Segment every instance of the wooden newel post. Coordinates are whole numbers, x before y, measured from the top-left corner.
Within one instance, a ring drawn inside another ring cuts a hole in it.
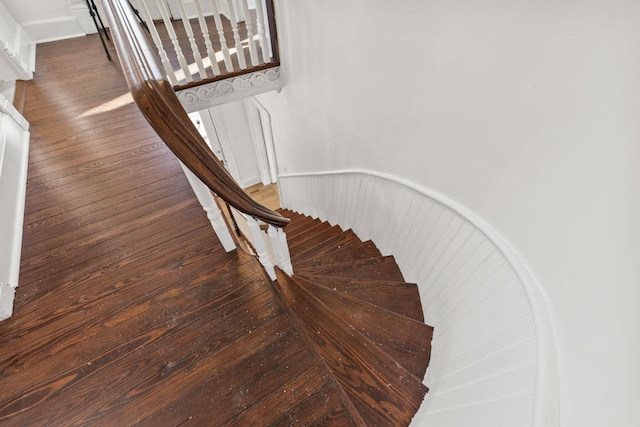
[[[264,237],[264,234],[261,230],[258,222],[253,216],[248,216],[247,223],[251,236],[252,243],[258,259],[271,279],[276,280],[275,268],[269,257],[268,251]]]
[[[278,228],[272,225],[268,226],[268,233],[270,246],[274,262],[277,266],[289,276],[293,276],[293,272],[286,236],[282,228]]]

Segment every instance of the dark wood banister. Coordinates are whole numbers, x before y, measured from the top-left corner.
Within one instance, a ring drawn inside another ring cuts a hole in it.
[[[252,73],[258,71],[266,70],[280,66],[280,62],[272,62],[260,65],[249,68],[220,75],[182,84],[178,84],[173,87],[175,92],[179,92],[179,91],[220,81]]]
[[[215,156],[197,130],[179,101],[171,85],[162,71],[158,57],[136,20],[127,0],[103,0],[105,12],[109,21],[113,39],[127,84],[134,100],[149,123],[172,152],[204,183],[216,194],[230,205],[242,212],[275,226],[282,227],[288,223],[289,219],[257,203],[242,189]]]

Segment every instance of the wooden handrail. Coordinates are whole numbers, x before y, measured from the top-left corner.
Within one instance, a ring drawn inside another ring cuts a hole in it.
[[[281,64],[278,62],[272,62],[270,63],[261,65],[220,75],[182,84],[178,84],[173,87],[174,91],[177,92],[195,87],[209,84],[217,82],[228,79],[230,79],[259,71],[266,70],[273,68],[279,67]]]
[[[103,0],[105,12],[109,21],[113,39],[127,84],[134,100],[149,123],[172,152],[204,183],[215,193],[229,204],[242,212],[278,227],[283,227],[288,223],[289,219],[257,203],[242,189],[215,156],[197,130],[178,99],[170,83],[163,73],[157,54],[151,46],[136,20],[127,0]]]

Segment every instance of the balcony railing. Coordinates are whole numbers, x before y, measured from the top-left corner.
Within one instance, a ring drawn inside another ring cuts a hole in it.
[[[131,0],[131,4],[140,21],[143,21],[161,60],[164,72],[171,84],[178,89],[186,85],[209,82],[279,65],[277,40],[272,0]]]

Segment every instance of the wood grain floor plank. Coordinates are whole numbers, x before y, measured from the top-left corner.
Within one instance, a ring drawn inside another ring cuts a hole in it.
[[[41,197],[37,199],[31,199],[27,197],[27,203],[25,209],[25,223],[36,221],[85,205],[92,204],[110,197],[110,194],[117,194],[135,189],[142,189],[150,182],[178,172],[174,158],[167,158],[160,160],[147,168],[140,169],[134,164],[136,172],[128,176],[119,175],[111,182],[105,182],[98,179],[96,183],[90,181],[85,185],[78,185],[67,189],[63,188],[47,193],[47,197]],[[111,193],[99,191],[109,184]]]
[[[69,240],[68,234],[100,222],[109,221],[116,217],[120,217],[130,211],[141,210],[149,208],[153,210],[155,208],[147,205],[162,203],[172,203],[170,199],[177,195],[183,197],[189,197],[191,188],[184,179],[181,171],[164,179],[153,180],[146,187],[146,192],[142,193],[136,189],[116,194],[109,198],[98,201],[88,206],[80,206],[73,210],[66,211],[25,225],[29,230],[29,240],[23,242],[23,251],[28,251],[33,246],[49,240]],[[51,232],[53,228],[61,232],[62,236],[54,235]]]
[[[313,250],[326,241],[326,240],[336,236],[339,236],[343,234],[342,230],[337,226],[333,226],[320,231],[318,231],[313,228],[308,232],[306,238],[300,238],[296,241],[292,241],[290,245],[290,252],[295,253],[301,253],[309,250]],[[328,223],[323,223],[328,225]]]
[[[379,251],[370,251],[369,246],[362,242],[350,229],[335,236],[327,238],[324,241],[318,242],[307,249],[303,251],[295,251],[292,259],[298,267],[318,265],[325,262],[331,263],[342,262],[358,259],[377,257],[381,256]],[[336,252],[342,252],[342,256],[336,254]]]
[[[390,310],[385,310],[378,306],[351,296],[297,277],[296,282],[319,300],[332,309],[333,312],[366,337],[375,345],[401,364],[406,369],[419,379],[423,378],[429,363],[429,355],[431,347],[433,328],[413,319]]]
[[[38,45],[35,80],[26,83],[24,114],[31,124],[31,146],[20,280],[12,318],[0,323],[0,424],[8,426],[120,425],[235,425],[240,426],[365,425],[355,408],[373,404],[371,399],[361,397],[356,385],[347,377],[350,399],[319,355],[300,331],[310,329],[293,323],[290,309],[283,306],[257,260],[240,251],[225,253],[172,153],[162,144],[130,101],[118,63],[104,61],[98,37],[93,36]],[[387,259],[373,261],[346,252],[347,247],[372,254],[366,243],[355,243],[353,233],[337,238],[338,229],[292,212],[296,220],[289,229],[298,243],[292,247],[305,255],[306,279],[326,278],[319,293],[345,292],[398,308],[388,301],[410,293],[412,285],[396,282]],[[371,362],[370,353],[382,350],[366,348],[364,336],[330,312],[324,325],[348,325],[342,331],[321,328],[332,339],[335,354]],[[378,409],[360,408],[370,420],[381,420],[379,412],[406,405],[412,406],[422,390],[420,382],[400,403],[396,395],[377,401]],[[249,189],[258,198],[278,207],[277,187]],[[393,380],[387,374],[363,373],[368,382]],[[329,265],[320,264],[311,255],[314,248],[319,248]],[[370,268],[368,273],[350,271],[345,260],[352,260],[355,268]],[[359,281],[349,277],[381,276],[385,279]],[[315,306],[310,314],[313,325],[321,315]],[[363,289],[379,293],[365,297]],[[363,317],[376,317],[363,309]],[[364,355],[355,351],[364,344]],[[355,348],[341,348],[355,342]],[[298,285],[297,292],[308,292]]]
[[[146,335],[154,337],[135,351],[128,351],[118,362],[117,368],[108,364],[61,394],[59,399],[73,405],[67,411],[60,411],[56,405],[50,409],[59,413],[56,423],[64,423],[70,417],[64,413],[73,412],[72,418],[87,421],[97,420],[108,425],[123,425],[117,420],[139,418],[155,412],[166,404],[167,400],[181,401],[184,392],[197,384],[200,378],[215,374],[222,366],[223,353],[232,364],[226,368],[234,371],[234,364],[242,360],[243,356],[228,357],[229,353],[240,348],[246,349],[247,357],[261,349],[281,335],[277,332],[287,327],[287,320],[275,314],[267,291],[254,288],[252,293],[246,290],[252,286],[248,283],[237,287],[224,299],[212,300],[210,304],[197,310],[186,311],[183,307],[171,308],[169,327],[160,322]],[[222,318],[228,333],[223,336],[208,334],[204,328],[213,318]],[[247,310],[254,315],[254,326],[262,332],[251,336],[246,333],[248,325],[243,321]],[[172,383],[172,388],[163,394],[155,392],[163,384]]]
[[[351,295],[370,303],[374,304],[408,317],[418,321],[424,321],[424,317],[419,298],[419,292],[416,285],[404,282],[391,281],[387,280],[372,280],[370,279],[363,281],[356,279],[325,275],[317,275],[311,274],[302,268],[296,275],[313,283]]]
[[[201,270],[209,261],[214,253],[206,252],[181,265],[179,260],[168,263],[147,276],[113,284],[109,282],[98,285],[94,282],[85,281],[83,285],[55,293],[57,299],[67,302],[66,306],[53,303],[39,311],[31,310],[25,316],[19,333],[3,332],[3,341],[16,347],[21,346],[11,358],[3,359],[3,375],[13,374],[5,383],[9,389],[28,379],[29,371],[21,373],[27,367],[37,367],[39,375],[49,376],[69,365],[76,365],[92,359],[92,354],[101,353],[114,342],[127,341],[124,337],[116,335],[126,326],[133,332],[138,333],[157,326],[157,320],[186,302],[193,305],[193,309],[200,308],[195,299],[201,292],[208,296],[213,286],[226,291],[234,279],[239,287],[244,281],[235,273],[241,267],[230,264],[226,273],[204,275]],[[118,312],[104,313],[105,308],[118,306]],[[112,340],[105,338],[105,334],[116,332]],[[172,282],[176,280],[185,281],[179,288]],[[257,277],[255,271],[252,276],[245,277],[244,282]],[[200,304],[211,304],[206,299]],[[100,341],[93,338],[100,337]]]
[[[326,233],[333,235],[339,232],[337,227],[333,227],[326,222],[320,222],[319,220],[315,220],[307,226],[301,228],[297,230],[295,229],[289,230],[287,237],[290,247],[292,247],[314,236],[319,234]]]
[[[403,282],[404,279],[395,262],[392,256],[377,258],[370,258],[352,261],[342,262],[317,266],[309,266],[304,269],[306,273],[314,275],[333,276],[364,280],[387,280],[399,282]]]
[[[343,320],[299,286],[297,282],[280,273],[276,286],[292,307],[300,320],[300,324],[305,327],[308,335],[316,343],[315,348],[331,368],[332,373],[339,379],[341,385],[349,395],[354,404],[370,408],[365,419],[371,425],[407,425],[420,405],[427,390],[422,383],[359,333],[353,329],[343,326]],[[386,390],[383,396],[376,390]]]

